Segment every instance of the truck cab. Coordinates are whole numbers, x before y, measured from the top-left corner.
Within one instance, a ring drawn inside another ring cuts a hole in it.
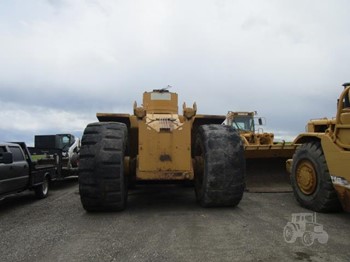
[[[18,190],[25,187],[28,181],[29,175],[29,165],[25,158],[25,155],[19,144],[6,143],[5,144],[1,144],[0,149],[0,194]]]
[[[48,186],[50,180],[55,179],[56,165],[39,165],[33,160],[25,143],[21,142],[14,143],[0,143],[0,199],[4,198],[5,196],[23,191],[27,189],[34,190],[37,197],[40,198],[45,198],[48,194]]]

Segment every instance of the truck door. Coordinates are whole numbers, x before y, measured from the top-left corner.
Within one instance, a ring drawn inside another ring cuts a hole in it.
[[[24,154],[22,150],[19,146],[8,146],[9,150],[13,155],[13,163],[8,165],[9,166],[8,170],[9,171],[4,173],[6,177],[4,181],[4,185],[3,185],[7,191],[8,192],[13,191],[20,190],[24,188],[28,185],[29,179],[29,166],[25,158]]]
[[[8,183],[9,183],[8,180],[10,176],[11,171],[10,167],[11,169],[12,164],[6,164],[1,161],[0,166],[0,194],[6,193],[6,192],[10,191]],[[0,159],[2,160],[3,153],[8,152],[5,146],[1,146],[0,149]]]

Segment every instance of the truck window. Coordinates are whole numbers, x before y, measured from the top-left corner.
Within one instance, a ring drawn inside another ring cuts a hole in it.
[[[14,162],[23,161],[25,160],[22,152],[20,148],[18,147],[10,146],[9,148],[13,155],[13,160]]]
[[[4,159],[3,158],[3,153],[7,151],[6,150],[5,147],[0,147],[0,160]]]

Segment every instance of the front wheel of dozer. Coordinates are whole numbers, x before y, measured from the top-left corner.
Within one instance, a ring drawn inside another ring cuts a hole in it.
[[[194,159],[195,187],[196,198],[200,205],[204,207],[235,206],[239,203],[242,198],[245,186],[245,164],[244,151],[241,139],[238,133],[231,127],[220,125],[203,125],[199,127],[195,140],[193,155]]]
[[[301,145],[294,154],[293,159],[291,178],[291,183],[295,197],[302,206],[317,212],[333,212],[341,210],[341,206],[337,196],[337,194],[333,186],[322,147],[320,142],[310,142]]]
[[[127,182],[124,173],[124,157],[127,146],[127,129],[125,124],[114,122],[99,122],[90,124],[87,126],[82,137],[82,144],[80,152],[79,175],[79,189],[81,202],[85,210],[89,212],[98,211],[120,211],[125,209],[127,201]]]

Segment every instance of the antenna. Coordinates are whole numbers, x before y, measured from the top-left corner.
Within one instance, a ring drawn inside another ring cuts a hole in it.
[[[161,90],[166,91],[167,91],[171,88],[173,87],[171,85],[167,85],[166,87],[161,89]]]
[[[153,92],[159,92],[160,93],[169,92],[168,88],[169,89],[173,87],[171,85],[167,85],[167,86],[161,89],[154,89]]]

